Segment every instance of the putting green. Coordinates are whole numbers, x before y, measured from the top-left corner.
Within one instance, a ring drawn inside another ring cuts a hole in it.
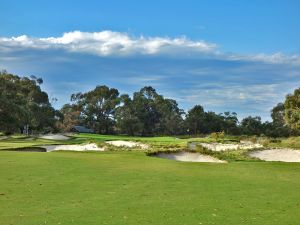
[[[147,157],[144,153],[136,152],[105,152],[93,153],[71,152],[58,152],[44,153],[0,151],[0,225],[25,225],[56,224],[67,225],[71,224],[86,225],[102,224],[155,225],[246,224],[262,224],[266,225],[283,224],[297,224],[300,220],[299,208],[300,204],[300,163],[242,162],[234,162],[226,164],[198,163],[179,162],[166,159]]]

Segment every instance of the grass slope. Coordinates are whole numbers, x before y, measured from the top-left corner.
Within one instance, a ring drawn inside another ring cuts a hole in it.
[[[144,153],[134,152],[113,152],[91,153],[59,152],[46,153],[16,152],[0,151],[0,225],[37,225],[41,224],[82,225],[107,224],[116,225],[122,224],[135,225],[153,225],[246,224],[257,224],[272,225],[277,224],[294,225],[300,221],[299,209],[300,203],[300,163],[235,162],[226,164],[186,163],[156,158],[146,157]]]

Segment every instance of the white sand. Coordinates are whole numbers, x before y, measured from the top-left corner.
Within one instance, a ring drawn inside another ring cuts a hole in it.
[[[284,149],[270,149],[268,150],[256,151],[252,152],[249,154],[250,156],[258,158],[262,160],[269,161],[273,161],[292,162],[300,162],[300,150]]]
[[[213,151],[221,151],[230,150],[247,149],[253,149],[260,148],[264,147],[260,144],[249,143],[231,144],[213,143],[199,143],[199,145],[201,145],[203,147]]]
[[[99,148],[96,144],[92,143],[88,144],[80,145],[49,145],[41,146],[39,147],[45,148],[47,152],[49,152],[59,150],[79,151],[103,151],[106,149],[104,148]]]
[[[117,140],[115,141],[106,141],[105,143],[115,146],[120,147],[124,147],[135,148],[133,147],[144,149],[148,149],[149,147],[148,145],[136,142],[129,141],[125,141]]]
[[[170,159],[178,161],[191,162],[205,162],[222,163],[226,163],[226,161],[223,161],[218,159],[211,156],[201,154],[197,153],[185,152],[178,152],[174,153],[158,153],[155,157]]]
[[[67,140],[71,138],[61,134],[48,134],[46,135],[40,136],[39,138],[51,140]]]

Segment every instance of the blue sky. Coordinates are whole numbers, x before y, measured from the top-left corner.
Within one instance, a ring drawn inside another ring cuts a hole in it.
[[[152,85],[161,93],[178,101],[181,107],[186,110],[197,104],[201,104],[208,110],[213,110],[218,112],[235,111],[242,117],[249,115],[258,115],[265,119],[269,119],[269,111],[278,102],[283,101],[284,96],[300,85],[300,1],[283,0],[264,1],[260,0],[244,1],[222,0],[192,1],[116,1],[36,1],[30,0],[24,1],[0,0],[0,68],[22,75],[35,75],[44,78],[43,88],[52,96],[59,98],[56,108],[67,102],[71,93],[78,91],[85,91],[102,84],[118,88],[122,92],[133,92],[146,85]]]

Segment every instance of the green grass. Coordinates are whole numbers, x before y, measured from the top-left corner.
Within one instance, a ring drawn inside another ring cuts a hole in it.
[[[80,134],[67,141],[57,141],[41,139],[35,139],[21,135],[15,135],[0,141],[0,199],[0,225],[76,224],[81,225],[104,224],[154,225],[233,224],[296,224],[300,219],[299,211],[300,205],[300,163],[255,162],[246,156],[246,151],[228,151],[220,153],[212,153],[215,157],[228,160],[229,164],[186,163],[146,156],[144,152],[106,152],[94,153],[60,152],[43,153],[3,151],[9,149],[52,144],[69,144],[89,142],[94,142],[100,145],[109,140],[120,140],[137,141],[149,144],[153,151],[184,149],[189,141],[211,142],[216,140],[209,137],[180,139],[173,137],[133,137],[108,135]],[[274,142],[267,140],[266,146],[299,146],[300,138],[289,138]],[[236,141],[240,137],[226,137],[217,141],[222,142]]]
[[[236,224],[293,225],[298,223],[300,219],[299,209],[300,205],[300,163],[235,162],[226,164],[192,163],[186,163],[163,159],[148,157],[143,153],[135,152],[114,152],[92,153],[58,152],[45,153],[17,152],[0,151],[0,225],[38,225],[42,224],[81,225],[107,224],[116,225],[120,224],[137,225],[163,225]]]

